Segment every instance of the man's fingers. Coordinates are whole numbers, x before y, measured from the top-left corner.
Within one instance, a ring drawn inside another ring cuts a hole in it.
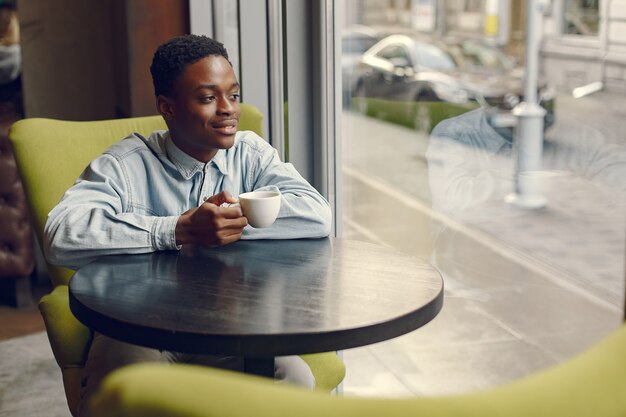
[[[243,217],[236,217],[238,218],[224,219],[222,227],[224,229],[238,229],[242,230],[248,223],[247,218]]]
[[[229,207],[220,207],[219,211],[222,216],[227,219],[234,219],[243,217],[243,214],[240,207],[238,206],[233,206]]]
[[[236,203],[237,199],[233,198],[230,193],[226,191],[222,191],[222,192],[210,197],[206,200],[208,202],[216,205],[219,206],[225,203],[230,203],[228,204]]]
[[[225,245],[226,244],[231,243],[240,239],[243,233],[243,227],[226,227],[221,229],[218,233],[216,237],[217,237],[221,245]]]
[[[226,229],[224,228],[233,229],[243,229],[248,223],[247,218],[242,215],[241,209],[238,205],[234,207],[221,207],[215,209],[215,214],[213,218],[214,228],[217,230]]]
[[[216,205],[208,200],[201,205],[197,208],[203,212],[202,216],[216,217],[229,218],[233,218],[242,217],[243,214],[239,205],[225,206],[221,207]]]

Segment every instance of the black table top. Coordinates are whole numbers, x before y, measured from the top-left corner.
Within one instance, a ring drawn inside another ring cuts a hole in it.
[[[93,330],[127,342],[162,349],[192,353],[236,355],[246,357],[265,357],[339,350],[383,341],[417,329],[434,318],[443,305],[443,281],[438,271],[426,262],[382,246],[356,241],[326,238],[322,239],[243,241],[217,248],[185,247],[180,252],[170,251],[147,254],[105,256],[79,269],[70,282],[70,307],[75,316]]]

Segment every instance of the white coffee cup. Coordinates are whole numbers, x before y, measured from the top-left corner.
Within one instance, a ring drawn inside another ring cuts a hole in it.
[[[255,228],[263,228],[271,226],[276,219],[280,209],[281,203],[281,194],[277,191],[255,191],[244,193],[239,195],[239,201],[243,214],[247,219],[249,225]]]

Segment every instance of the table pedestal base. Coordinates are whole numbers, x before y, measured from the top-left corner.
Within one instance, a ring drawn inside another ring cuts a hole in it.
[[[275,362],[273,357],[269,358],[244,358],[244,372],[247,373],[267,377],[274,378],[275,368]]]

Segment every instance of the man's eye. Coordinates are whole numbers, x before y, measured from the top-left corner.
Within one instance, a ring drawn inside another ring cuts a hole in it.
[[[215,101],[215,96],[203,96],[205,97],[201,97],[201,101],[205,103],[209,103]]]
[[[240,94],[239,93],[235,93],[230,95],[231,100],[235,101],[239,101],[240,97]]]

